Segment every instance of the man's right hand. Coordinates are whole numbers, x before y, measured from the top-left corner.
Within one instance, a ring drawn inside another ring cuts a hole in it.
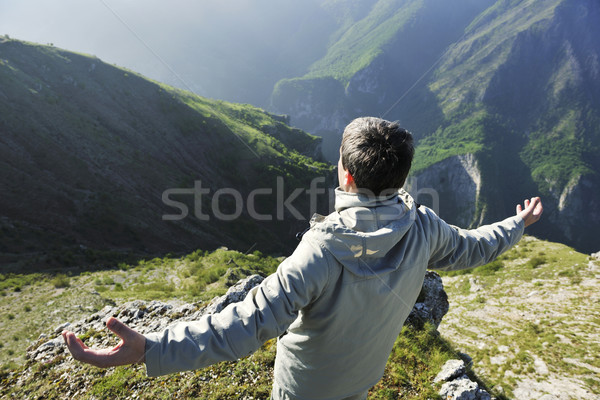
[[[112,317],[107,320],[106,324],[108,328],[121,338],[120,344],[111,349],[92,349],[87,346],[73,332],[63,331],[62,335],[70,352],[75,359],[95,366],[104,368],[113,366],[133,364],[145,361],[145,337],[121,322],[115,318]]]
[[[543,213],[543,208],[541,200],[539,197],[534,197],[530,199],[532,200],[526,199],[524,202],[524,209],[519,203],[516,207],[516,213],[523,218],[526,227],[538,221]]]

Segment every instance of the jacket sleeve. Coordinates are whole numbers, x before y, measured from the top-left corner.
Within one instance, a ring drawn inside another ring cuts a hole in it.
[[[466,230],[448,224],[428,210],[430,214],[430,256],[428,268],[446,270],[446,271],[470,268],[488,263],[510,248],[520,240],[524,231],[524,220],[518,216],[514,216],[493,224],[482,226],[476,229]]]
[[[157,376],[182,371],[202,368],[221,361],[230,361],[249,355],[255,351],[267,340],[281,335],[297,317],[299,310],[314,301],[322,292],[327,284],[329,269],[322,253],[316,248],[303,240],[292,255],[282,262],[275,273],[266,278],[260,285],[252,289],[243,301],[229,305],[219,313],[204,316],[198,321],[182,322],[159,333],[146,334],[146,368],[148,376]]]

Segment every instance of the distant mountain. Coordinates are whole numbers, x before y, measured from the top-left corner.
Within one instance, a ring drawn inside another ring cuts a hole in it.
[[[513,214],[515,204],[524,198],[539,193],[544,197],[546,208],[544,222],[534,229],[534,233],[590,252],[598,250],[600,230],[600,87],[600,4],[592,0],[453,1],[433,0],[385,0],[360,2],[363,8],[355,9],[356,1],[322,1],[323,10],[337,10],[339,28],[330,38],[327,54],[308,68],[305,74],[279,81],[273,89],[271,111],[290,115],[292,125],[323,137],[323,151],[329,160],[335,160],[342,129],[352,117],[373,115],[399,121],[416,135],[419,143],[410,188],[415,193],[422,189],[424,203],[433,205],[430,188],[436,189],[440,215],[453,223],[468,227]]]
[[[418,146],[409,189],[425,204],[434,205],[444,219],[462,226],[474,226],[513,214],[515,203],[535,194],[541,194],[547,208],[542,222],[534,227],[531,233],[573,246],[584,252],[598,251],[600,230],[600,118],[599,111],[600,5],[592,0],[359,0],[311,0],[289,4],[273,0],[252,4],[245,18],[231,16],[218,7],[204,7],[202,18],[212,21],[188,32],[183,25],[170,40],[165,58],[193,88],[211,97],[253,102],[275,114],[289,117],[272,122],[277,126],[282,121],[323,138],[307,140],[305,155],[314,156],[318,145],[329,162],[336,160],[342,128],[354,117],[370,114],[398,121],[414,133]],[[154,126],[181,126],[181,119],[153,107],[151,113],[168,121]],[[231,111],[210,114],[234,132],[228,116]],[[254,109],[202,99],[210,107]],[[141,117],[149,106],[137,96],[134,101]],[[125,102],[120,87],[111,95]],[[187,153],[192,147],[185,138],[181,145]],[[184,186],[189,188],[194,179],[189,174]],[[145,129],[145,121],[128,128]],[[214,157],[223,153],[219,150],[207,152]],[[241,7],[248,6],[244,1],[233,1]],[[165,90],[183,102],[172,89]],[[292,149],[304,151],[303,143]]]
[[[320,160],[320,139],[285,125],[285,119],[248,105],[240,105],[207,99],[151,81],[133,72],[108,65],[97,58],[39,45],[0,37],[0,251],[0,266],[67,266],[83,259],[93,263],[120,253],[155,254],[230,246],[241,251],[254,250],[285,252],[293,248],[296,233],[307,226],[311,211],[328,211],[326,196],[312,199],[306,191],[311,182],[323,191],[333,185],[331,167]]]

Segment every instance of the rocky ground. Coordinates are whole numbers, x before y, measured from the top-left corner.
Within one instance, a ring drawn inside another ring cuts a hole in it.
[[[116,339],[106,334],[105,322],[111,316],[116,317],[141,333],[160,331],[175,323],[199,319],[203,315],[218,312],[229,304],[242,300],[251,288],[259,284],[263,279],[260,275],[253,275],[240,281],[229,289],[225,295],[215,298],[209,303],[191,303],[179,304],[171,302],[135,300],[119,305],[109,305],[77,321],[63,323],[55,327],[52,332],[44,333],[27,350],[25,367],[3,375],[0,392],[8,398],[51,398],[70,397],[101,398],[108,395],[124,398],[151,398],[168,395],[160,391],[161,387],[169,387],[173,382],[152,383],[143,377],[143,365],[131,368],[111,369],[109,373],[97,369],[93,370],[73,360],[69,355],[60,333],[65,329],[73,331],[90,347],[112,347]],[[215,398],[256,398],[256,393],[249,395],[244,388],[255,383],[261,387],[257,398],[263,398],[268,391],[272,379],[273,343],[266,343],[266,349],[237,364],[240,369],[236,371],[233,363],[221,365],[220,369],[180,374],[184,380],[208,381],[221,379],[221,375],[234,375],[239,378],[234,384],[241,388],[232,394],[221,392],[226,385],[215,385],[220,392]],[[421,327],[427,322],[437,327],[448,309],[448,304],[440,276],[433,272],[428,272],[418,301],[407,320],[408,325]],[[490,399],[490,395],[474,381],[467,377],[463,360],[453,360],[463,365],[449,372],[444,368],[434,384],[442,387],[439,392],[454,399]],[[130,380],[136,383],[125,385],[122,374],[131,374]],[[187,396],[176,382],[177,392],[173,396]],[[123,391],[111,392],[112,386],[120,387]]]
[[[463,275],[442,277],[451,308],[439,327],[440,333],[462,351],[469,353],[473,358],[473,370],[482,378],[508,397],[521,400],[540,400],[594,399],[600,397],[600,292],[600,260],[595,257],[587,257],[563,245],[539,241],[527,236],[519,245],[504,256],[499,262],[503,265],[495,271],[489,268]]]

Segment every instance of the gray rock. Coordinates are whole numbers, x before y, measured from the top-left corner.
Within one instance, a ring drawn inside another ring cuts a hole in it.
[[[447,361],[442,368],[442,369],[435,378],[433,383],[437,383],[443,381],[445,382],[453,380],[466,373],[466,367],[464,361],[456,359],[452,359]]]
[[[188,303],[175,308],[170,311],[170,315],[171,314],[179,316],[185,316],[190,314],[196,310],[196,308],[194,304],[190,304]]]
[[[449,305],[446,292],[444,290],[441,277],[435,271],[427,271],[425,277],[421,291],[415,304],[405,323],[415,326],[422,326],[424,322],[429,321],[437,328],[443,317],[449,310]]]
[[[70,322],[66,322],[58,326],[54,329],[54,333],[58,334],[60,333],[68,327],[72,325],[71,324]]]
[[[413,197],[416,201],[423,202],[433,201],[433,204],[425,203],[435,212],[439,214],[440,210],[439,199],[443,199],[445,210],[452,210],[451,217],[447,222],[461,226],[468,226],[474,223],[481,225],[477,221],[482,219],[484,215],[478,214],[476,205],[480,196],[480,191],[482,184],[481,172],[477,158],[474,154],[469,153],[461,155],[453,156],[430,166],[416,174],[411,174],[404,187]],[[435,196],[431,196],[432,188],[435,188]]]
[[[489,393],[479,387],[478,383],[471,381],[465,374],[457,379],[444,383],[438,393],[443,399],[452,400],[491,400],[491,397]]]
[[[229,288],[226,294],[220,297],[213,299],[210,304],[206,307],[205,314],[217,313],[224,309],[229,304],[238,302],[243,300],[251,289],[260,284],[265,279],[261,276],[255,274],[243,279],[233,286]]]
[[[599,252],[593,253],[592,252],[591,257],[597,260],[600,260],[600,251],[597,251]]]
[[[39,361],[47,359],[63,351],[63,347],[65,346],[62,336],[59,336],[55,338],[45,342],[40,345],[35,349],[30,352],[28,348],[27,358],[32,359]]]

